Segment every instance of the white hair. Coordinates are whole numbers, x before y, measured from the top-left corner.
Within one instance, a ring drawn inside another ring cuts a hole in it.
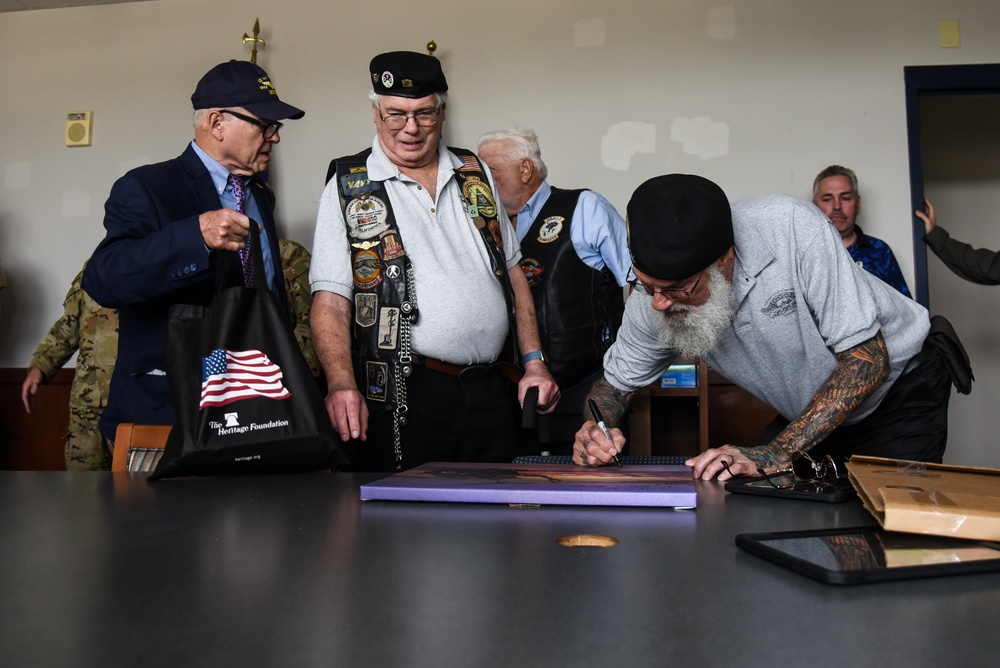
[[[547,167],[541,157],[537,136],[532,130],[508,129],[510,130],[499,130],[486,133],[481,136],[478,143],[478,150],[481,150],[484,144],[500,141],[503,145],[502,155],[511,163],[516,163],[526,158],[531,160],[536,171],[543,181],[547,178],[548,172]]]
[[[193,125],[197,128],[201,126],[204,122],[205,118],[212,109],[195,109],[193,115]]]
[[[207,116],[213,111],[217,112],[223,110],[231,110],[240,113],[249,114],[248,110],[242,107],[236,106],[232,106],[228,107],[219,107],[196,109],[193,114],[193,124],[195,128],[201,127],[206,121]]]
[[[723,333],[731,326],[735,312],[735,300],[732,286],[717,265],[713,264],[705,272],[709,278],[710,296],[707,302],[699,307],[681,303],[674,303],[663,315],[664,321],[663,328],[668,337],[668,345],[683,357],[703,357],[714,349]]]

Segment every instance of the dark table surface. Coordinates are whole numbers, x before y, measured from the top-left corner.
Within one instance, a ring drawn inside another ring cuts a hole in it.
[[[824,585],[742,552],[733,542],[737,533],[854,526],[873,522],[858,502],[827,504],[726,494],[718,483],[697,483],[700,504],[696,511],[562,507],[519,509],[497,506],[358,501],[358,484],[378,477],[329,474],[173,480],[150,484],[139,474],[0,471],[0,666],[703,666],[996,666],[1000,652],[1000,573],[838,587]],[[583,533],[615,536],[620,542],[612,548],[567,548],[557,538]]]

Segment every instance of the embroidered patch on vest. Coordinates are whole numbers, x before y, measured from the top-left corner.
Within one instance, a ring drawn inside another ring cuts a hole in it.
[[[544,271],[544,266],[543,268],[536,258],[523,258],[520,263],[520,266],[530,287],[537,287],[541,282],[542,274]]]
[[[364,172],[360,174],[349,174],[341,176],[341,190],[345,196],[354,196],[363,194],[373,192],[379,189],[378,183],[372,183]]]
[[[495,219],[489,221],[488,228],[498,248],[503,251],[504,245],[499,222]]]
[[[394,231],[388,231],[381,234],[380,240],[383,242],[382,255],[382,259],[385,261],[393,260],[406,255],[400,241],[399,235]]]
[[[497,208],[491,191],[488,184],[484,182],[479,178],[474,176],[468,176],[463,185],[463,193],[469,205],[469,215],[473,218],[480,215],[488,219],[497,217]]]
[[[358,325],[362,327],[368,327],[374,325],[376,321],[377,307],[377,293],[355,293],[355,318]]]
[[[360,290],[368,290],[380,285],[383,279],[381,269],[381,262],[377,254],[371,250],[359,250],[354,254],[353,261],[353,272],[355,287]]]
[[[796,301],[795,294],[792,289],[777,291],[767,301],[761,312],[772,318],[791,315],[795,311]]]
[[[400,309],[395,307],[382,307],[380,311],[378,337],[378,348],[383,349],[394,350],[397,346],[400,318]]]
[[[557,240],[563,228],[565,218],[560,216],[552,216],[545,219],[541,226],[537,241],[541,243],[550,243]]]
[[[463,164],[458,169],[458,171],[464,171],[479,172],[481,171],[477,158],[471,155],[464,155],[461,156]]]
[[[378,198],[369,196],[363,196],[350,200],[345,209],[348,227],[352,236],[361,239],[370,239],[376,237],[389,228],[388,217],[388,210],[386,204]]]
[[[387,398],[388,365],[384,362],[366,361],[366,397],[371,400],[384,402]]]

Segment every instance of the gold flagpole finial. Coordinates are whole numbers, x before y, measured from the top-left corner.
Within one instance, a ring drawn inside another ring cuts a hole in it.
[[[437,49],[437,44],[433,41],[428,42],[426,47],[428,51],[428,55],[434,57],[434,53]]]
[[[266,42],[258,37],[260,31],[259,24],[259,17],[258,17],[253,28],[253,35],[251,36],[246,33],[245,32],[242,38],[242,43],[245,44],[250,41],[253,45],[251,55],[250,62],[255,64],[256,60],[258,44],[262,48],[266,46]]]

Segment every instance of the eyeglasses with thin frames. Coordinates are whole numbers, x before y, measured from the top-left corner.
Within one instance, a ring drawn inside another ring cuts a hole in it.
[[[703,270],[698,276],[691,288],[687,290],[678,288],[673,288],[661,289],[648,286],[642,283],[637,277],[627,280],[627,284],[634,290],[642,289],[647,295],[652,296],[660,294],[673,300],[688,300],[697,289],[704,272]],[[635,276],[634,272],[631,267],[628,274]]]
[[[379,109],[380,118],[387,128],[394,131],[402,130],[406,125],[411,117],[419,127],[431,127],[437,122],[441,109],[440,108],[418,110],[412,114],[392,113],[383,115]]]
[[[246,122],[256,126],[261,129],[264,140],[270,140],[283,127],[283,123],[276,121],[267,120],[255,118],[238,112],[227,109],[222,109],[218,113],[226,113]]]
[[[776,489],[785,489],[800,488],[805,485],[816,485],[818,491],[835,483],[841,475],[836,463],[830,455],[826,455],[817,460],[805,452],[793,453],[791,469],[778,472],[769,476],[760,466],[756,467],[758,472],[768,484]],[[781,479],[779,475],[792,473],[792,479],[787,483],[788,475]]]

